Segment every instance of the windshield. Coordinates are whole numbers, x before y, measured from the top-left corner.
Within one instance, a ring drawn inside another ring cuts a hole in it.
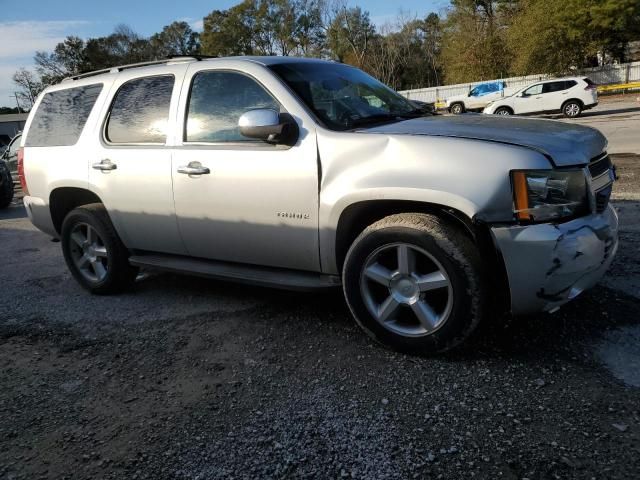
[[[376,123],[389,122],[419,116],[423,113],[402,96],[359,69],[342,64],[290,62],[281,64],[271,65],[270,69],[275,73],[288,85],[328,128],[335,130],[346,130]]]

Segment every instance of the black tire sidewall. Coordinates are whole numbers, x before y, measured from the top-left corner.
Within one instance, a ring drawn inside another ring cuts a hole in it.
[[[61,231],[61,244],[65,260],[70,271],[78,283],[84,288],[93,293],[103,294],[121,290],[124,285],[123,279],[126,279],[131,268],[128,263],[128,255],[123,254],[123,246],[110,225],[105,223],[109,221],[102,218],[107,212],[98,212],[82,208],[78,208],[69,213],[63,223]],[[85,223],[93,227],[102,240],[107,250],[107,275],[101,282],[93,282],[85,278],[75,264],[70,249],[70,236],[73,229],[78,223]]]
[[[508,116],[512,115],[511,111],[506,107],[499,107],[496,111],[495,113],[499,115],[502,114],[499,112],[506,112],[506,116]]]
[[[463,253],[459,251],[453,256],[447,253],[436,239],[428,235],[422,230],[401,226],[393,226],[374,231],[357,241],[349,252],[345,265],[343,278],[345,294],[349,305],[360,326],[375,340],[402,352],[418,354],[431,354],[447,350],[461,342],[474,328],[479,314],[476,295],[480,295],[477,284],[469,279],[459,257]],[[423,249],[433,256],[444,268],[452,285],[454,299],[451,313],[445,323],[432,334],[419,337],[405,337],[387,330],[375,320],[369,312],[360,294],[360,274],[365,261],[372,252],[382,246],[399,242],[411,244]],[[456,248],[454,244],[449,244],[446,249]]]

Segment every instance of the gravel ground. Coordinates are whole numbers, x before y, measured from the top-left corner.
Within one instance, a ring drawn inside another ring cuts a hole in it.
[[[638,390],[640,319],[640,202],[640,157],[631,155],[616,157],[621,177],[615,198],[622,224],[620,253],[602,284],[553,315],[488,320],[462,349],[439,358],[418,358],[393,353],[371,343],[355,326],[339,292],[312,294],[289,293],[172,275],[146,274],[131,293],[114,297],[92,297],[78,287],[66,270],[59,247],[33,228],[17,207],[2,214],[0,240],[4,253],[0,281],[0,479],[77,478],[219,479],[244,478],[488,478],[493,479],[640,478],[640,397]]]

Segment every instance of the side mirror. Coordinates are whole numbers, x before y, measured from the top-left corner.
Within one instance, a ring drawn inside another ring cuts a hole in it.
[[[286,114],[281,115],[276,110],[270,109],[254,109],[246,112],[240,116],[238,123],[241,135],[251,138],[259,139],[269,143],[278,144],[293,145],[297,142],[298,131],[296,122]]]

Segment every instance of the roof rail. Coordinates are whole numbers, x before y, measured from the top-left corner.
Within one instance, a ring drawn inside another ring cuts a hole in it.
[[[148,66],[166,64],[172,61],[192,59],[193,60],[200,61],[206,58],[214,58],[214,57],[195,55],[173,55],[164,59],[141,62],[112,67],[88,72],[64,78],[62,81],[72,81],[107,73],[116,73],[124,70]]]

